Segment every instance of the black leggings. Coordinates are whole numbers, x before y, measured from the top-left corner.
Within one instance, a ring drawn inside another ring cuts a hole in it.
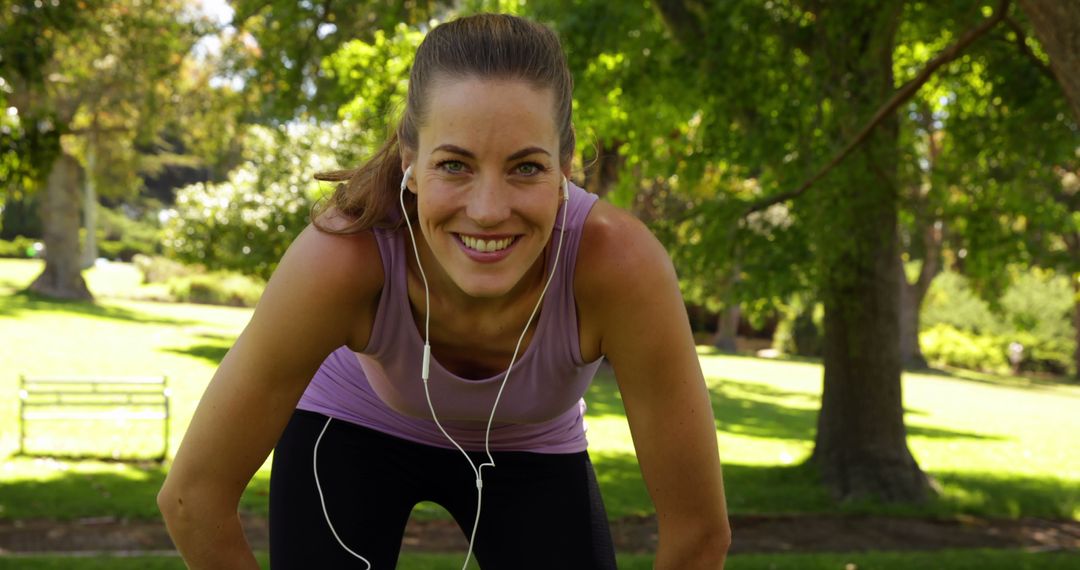
[[[270,559],[273,570],[324,568],[365,568],[364,563],[344,549],[333,536],[322,509],[314,477],[313,450],[320,432],[327,427],[318,447],[318,480],[334,530],[346,546],[370,561],[374,570],[395,568],[406,523],[414,506],[420,501],[433,501],[448,510],[469,537],[476,514],[476,477],[460,452],[414,443],[336,419],[327,424],[327,415],[296,409],[275,449],[270,484]],[[612,537],[588,453],[548,454],[521,452],[493,452],[497,467],[484,469],[483,505],[473,553],[484,570],[544,568],[616,569]],[[483,453],[469,453],[477,465],[487,458]]]

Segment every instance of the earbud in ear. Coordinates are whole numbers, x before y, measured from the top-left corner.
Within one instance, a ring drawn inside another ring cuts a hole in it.
[[[401,182],[400,191],[404,191],[407,186],[407,182],[411,175],[412,167],[410,164],[403,173],[403,177]]]
[[[561,182],[562,197],[564,201],[569,201],[568,180],[564,175]]]

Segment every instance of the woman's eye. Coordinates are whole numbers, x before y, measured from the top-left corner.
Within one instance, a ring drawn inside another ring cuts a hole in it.
[[[543,169],[540,165],[533,163],[524,163],[517,166],[518,173],[527,176],[531,176],[536,174],[542,171]]]
[[[465,165],[461,161],[451,160],[440,162],[438,166],[448,172],[454,174],[461,173],[465,171]]]

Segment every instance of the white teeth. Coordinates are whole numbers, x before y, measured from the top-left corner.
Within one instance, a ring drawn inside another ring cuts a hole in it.
[[[471,249],[481,252],[492,252],[501,250],[507,247],[513,242],[513,238],[506,238],[499,240],[484,240],[461,234],[459,236],[465,245]]]

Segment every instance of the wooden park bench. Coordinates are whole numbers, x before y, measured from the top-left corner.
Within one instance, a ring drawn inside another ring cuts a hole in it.
[[[19,455],[25,454],[26,423],[32,421],[75,420],[108,421],[145,420],[162,420],[163,446],[158,460],[164,460],[168,452],[169,438],[169,404],[171,391],[164,376],[148,377],[99,377],[75,376],[30,377],[22,375],[20,379],[19,444]]]

